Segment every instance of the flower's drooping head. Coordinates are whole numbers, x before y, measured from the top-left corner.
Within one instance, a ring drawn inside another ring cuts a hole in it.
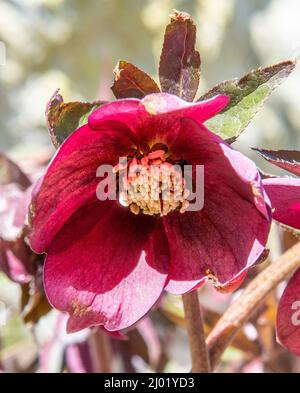
[[[67,330],[75,331],[91,325],[103,324],[109,330],[119,330],[129,326],[143,316],[159,298],[163,290],[178,294],[185,293],[209,280],[221,291],[230,291],[240,285],[247,271],[262,256],[270,227],[270,211],[258,171],[254,163],[232,148],[219,137],[208,130],[203,123],[224,108],[229,100],[224,96],[217,96],[209,100],[191,104],[168,93],[149,94],[143,99],[123,99],[104,105],[90,115],[87,124],[75,131],[60,147],[33,199],[30,238],[31,246],[38,252],[48,252],[45,264],[45,290],[53,306],[70,314]],[[98,168],[112,168],[106,177]],[[109,187],[113,184],[111,192],[105,192]]]

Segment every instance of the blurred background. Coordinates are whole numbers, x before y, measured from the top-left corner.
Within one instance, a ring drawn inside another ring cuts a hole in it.
[[[7,54],[0,62],[0,150],[16,161],[26,173],[33,173],[36,167],[43,164],[54,151],[47,133],[44,115],[46,104],[55,90],[60,88],[65,101],[76,100],[113,99],[110,89],[113,69],[119,59],[127,60],[146,71],[157,80],[157,69],[165,26],[169,20],[168,16],[173,8],[185,11],[191,14],[197,26],[198,44],[202,60],[202,74],[198,96],[222,80],[242,76],[251,69],[275,63],[288,58],[297,58],[300,54],[300,1],[293,0],[94,0],[0,0],[0,42],[0,55]],[[65,318],[52,311],[42,318],[36,316],[24,322],[24,310],[20,313],[20,301],[25,289],[0,272],[0,367],[5,371],[84,371],[88,363],[95,354],[86,355],[94,346],[94,335],[100,335],[100,346],[107,364],[113,362],[115,370],[124,370],[126,363],[134,370],[189,371],[190,364],[180,299],[165,297],[146,323],[129,333],[130,339],[123,341],[98,332],[66,336],[64,332]],[[276,173],[276,169],[257,158],[249,147],[280,148],[300,148],[300,67],[276,91],[234,146],[253,158],[264,170]],[[269,301],[271,305],[265,307],[257,317],[265,323],[262,334],[257,327],[257,320],[242,333],[239,343],[227,351],[220,369],[224,371],[300,371],[299,360],[283,351],[275,342],[273,325],[277,293]],[[209,307],[206,311],[208,321],[215,320],[231,300],[231,296],[220,296],[205,288],[200,294]],[[273,258],[295,240],[274,230],[274,245],[270,258]],[[131,339],[140,343],[140,348],[131,348]]]

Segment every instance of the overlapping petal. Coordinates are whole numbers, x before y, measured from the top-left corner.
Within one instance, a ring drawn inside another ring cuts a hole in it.
[[[294,228],[300,229],[300,179],[288,177],[282,178],[271,178],[263,180],[264,187],[271,201],[273,212],[272,214],[274,219],[281,223]]]
[[[292,228],[300,229],[300,179],[291,177],[270,177],[263,180],[263,184],[272,204],[272,215],[274,219],[280,223]],[[289,282],[280,300],[278,308],[276,328],[279,341],[290,351],[300,356],[300,269],[298,269]],[[299,151],[292,151],[284,150],[274,151],[258,149],[253,149],[260,153],[267,161],[295,175],[300,175],[300,163],[299,159],[300,155]]]
[[[226,96],[217,96],[211,99],[197,103],[189,103],[173,95],[165,93],[147,95],[143,100],[132,99],[128,99],[112,102],[103,106],[91,114],[89,118],[89,125],[92,129],[99,130],[103,129],[108,121],[119,121],[127,125],[138,137],[141,143],[149,143],[154,144],[157,142],[169,144],[175,141],[180,132],[180,120],[184,117],[188,117],[197,121],[203,123],[223,109],[227,105],[229,101]]]
[[[277,336],[282,345],[286,347],[290,351],[300,356],[300,269],[298,269],[289,282],[280,300],[277,315]]]
[[[150,309],[160,296],[166,281],[167,274],[168,250],[167,243],[156,242],[162,235],[162,228],[159,221],[150,217],[140,216],[136,217],[127,209],[108,201],[89,205],[80,209],[64,226],[58,234],[49,249],[45,264],[45,271],[44,276],[46,293],[50,302],[53,306],[70,314],[70,318],[68,322],[68,331],[74,331],[98,324],[103,324],[107,330],[117,330],[130,326],[143,316]]]
[[[170,246],[171,264],[168,285],[166,289],[173,293],[182,293],[186,291],[190,282],[190,290],[207,278],[211,279],[215,286],[221,290],[233,290],[241,283],[247,269],[259,259],[265,248],[270,226],[270,208],[266,200],[258,171],[254,163],[239,153],[233,150],[218,137],[210,133],[204,126],[200,126],[191,120],[185,119],[182,123],[182,131],[173,148],[174,154],[181,154],[191,164],[204,165],[204,208],[199,211],[171,215],[164,218],[165,227]]]
[[[106,129],[101,132],[94,132],[86,125],[77,130],[65,142],[57,152],[49,167],[45,176],[36,187],[33,193],[31,220],[32,230],[30,236],[31,247],[37,252],[44,252],[50,244],[55,235],[73,213],[82,206],[96,200],[96,189],[100,180],[96,176],[97,169],[101,164],[116,165],[120,156],[126,156],[133,143],[131,137],[130,132],[125,126],[120,133],[120,125]]]

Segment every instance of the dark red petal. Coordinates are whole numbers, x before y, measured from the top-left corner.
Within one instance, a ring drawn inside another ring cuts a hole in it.
[[[173,294],[181,294],[189,292],[198,288],[202,286],[205,282],[205,278],[198,279],[196,280],[191,280],[179,281],[171,279],[172,275],[169,275],[167,285],[165,286],[165,290],[170,293]]]
[[[183,117],[188,117],[193,119],[200,123],[204,122],[213,116],[225,107],[228,103],[228,98],[225,96],[217,96],[209,100],[196,103],[189,103],[173,95],[165,93],[147,95],[143,100],[128,99],[124,100],[120,100],[104,105],[89,116],[89,124],[92,129],[101,130],[106,121],[116,121],[124,123],[132,130],[143,143],[159,142],[172,143],[177,137],[180,130],[180,126],[177,122]]]
[[[134,125],[140,120],[136,117],[141,109],[141,101],[138,99],[123,99],[108,103],[104,105],[100,108],[91,114],[88,119],[88,123],[91,129],[98,130],[103,128],[103,122],[110,121],[117,121],[125,124],[132,129],[134,129]],[[132,123],[135,119],[135,122],[132,127]]]
[[[258,171],[254,163],[240,153],[233,150],[218,137],[210,132],[203,126],[199,126],[189,119],[182,120],[182,131],[173,148],[174,156],[181,155],[190,164],[204,164],[204,208],[200,211],[167,216],[164,220],[167,236],[169,241],[171,257],[171,268],[167,290],[178,293],[201,283],[207,276],[217,288],[223,291],[235,289],[242,281],[248,268],[258,260],[264,250],[270,227],[270,211]]]
[[[300,179],[291,178],[285,177],[287,178],[274,178],[264,179],[263,182],[264,187],[271,201],[272,208],[273,213],[272,214],[274,219],[281,223],[300,230]]]
[[[97,199],[96,194],[96,189],[100,179],[96,177],[96,172],[98,167],[103,164],[112,165],[116,165],[120,156],[126,156],[129,148],[133,145],[128,131],[120,132],[119,128],[101,132],[95,132],[90,130],[88,126],[83,126],[72,134],[65,142],[57,152],[48,169],[46,174],[37,187],[33,194],[30,242],[32,248],[37,252],[44,252],[51,242],[57,232],[71,215],[79,208],[83,205]]]
[[[298,269],[289,282],[280,300],[277,315],[277,336],[281,344],[289,350],[299,356],[300,356],[300,269]]]
[[[104,328],[106,327],[102,326],[99,326],[99,330],[100,329],[105,332],[108,336],[117,340],[126,341],[128,340],[128,338],[125,333],[124,333],[120,331],[110,331]]]
[[[241,153],[233,149],[218,136],[209,131],[204,125],[197,123],[190,119],[186,118],[181,120],[181,132],[171,150],[175,157],[184,159],[190,165],[204,165],[205,185],[209,184],[218,187],[218,184],[226,183],[232,188],[243,198],[252,202],[263,215],[269,220],[270,214],[269,202],[263,187],[260,175],[254,162],[249,159]]]
[[[159,237],[152,232],[156,230],[162,233],[161,222],[151,217],[135,216],[127,209],[108,201],[101,204],[97,203],[80,209],[59,232],[49,249],[45,264],[45,271],[44,276],[46,293],[51,304],[55,307],[70,314],[67,331],[71,332],[102,323],[107,330],[119,330],[130,326],[147,313],[160,296],[166,281],[167,274],[165,265],[168,248],[164,249],[163,245],[159,244],[156,252],[156,245],[151,244]]]
[[[257,261],[264,250],[269,230],[269,223],[257,210],[254,205],[242,198],[226,185],[212,193],[206,192],[205,207],[201,212],[189,212],[167,216],[165,220],[165,226],[171,253],[171,267],[169,278],[174,281],[192,281],[191,285],[195,285],[196,280],[200,281],[208,277],[217,288],[224,291],[236,288],[236,283],[240,284],[243,278],[241,274]]]
[[[202,279],[191,281],[189,280],[185,281],[181,281],[173,280],[169,274],[168,280],[169,280],[165,288],[166,291],[172,294],[182,294],[199,288],[209,280],[213,286],[221,293],[230,293],[238,289],[244,280],[246,276],[249,269],[244,269],[231,279],[227,283],[223,284],[217,281],[213,276],[209,275],[201,278]]]

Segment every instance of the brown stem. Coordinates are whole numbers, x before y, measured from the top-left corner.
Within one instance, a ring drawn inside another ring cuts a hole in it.
[[[289,249],[274,262],[264,269],[247,287],[243,292],[230,306],[217,323],[207,338],[207,344],[209,348],[211,366],[214,370],[219,362],[223,353],[233,339],[240,328],[244,325],[267,295],[282,281],[286,279],[300,264],[300,242]]]
[[[89,337],[89,345],[93,367],[93,371],[97,373],[112,373],[112,353],[110,341],[108,334],[98,328],[92,328]]]
[[[201,373],[210,372],[210,366],[207,347],[205,339],[204,325],[203,320],[201,308],[199,302],[197,291],[196,290],[182,295],[183,302],[187,326],[187,330],[191,355],[192,365],[192,373]]]

